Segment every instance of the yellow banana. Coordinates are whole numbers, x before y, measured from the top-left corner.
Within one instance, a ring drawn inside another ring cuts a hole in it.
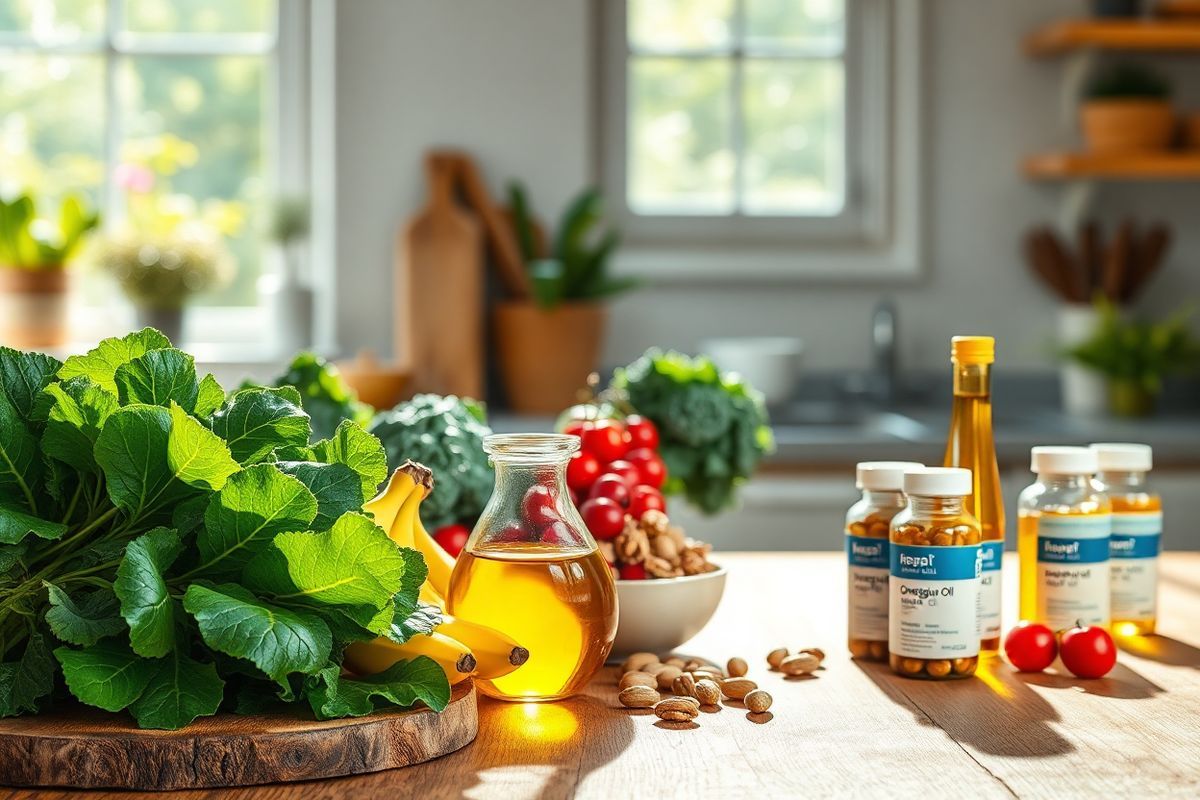
[[[422,655],[431,658],[443,669],[451,685],[467,677],[476,667],[476,660],[469,647],[449,636],[436,631],[430,635],[418,634],[402,645],[383,638],[378,638],[373,641],[352,643],[345,649],[344,664],[352,671],[361,675],[372,675],[384,671],[400,660],[408,660]]]
[[[452,637],[469,647],[476,660],[475,676],[484,679],[496,679],[512,672],[525,663],[529,657],[529,652],[508,636],[500,631],[443,613],[444,620],[437,628],[438,632]]]
[[[385,531],[389,531],[397,514],[403,503],[413,492],[416,487],[416,483],[410,474],[405,473],[398,469],[391,476],[384,490],[368,502],[364,504],[363,509],[372,515],[376,523]]]
[[[455,565],[455,559],[448,554],[432,537],[426,530],[417,514],[412,527],[413,540],[412,545],[424,556],[428,571],[427,581],[437,593],[443,597],[448,596],[450,577]]]
[[[424,603],[430,604],[436,606],[444,612],[446,605],[445,599],[426,581],[420,588],[419,595],[419,600]]]

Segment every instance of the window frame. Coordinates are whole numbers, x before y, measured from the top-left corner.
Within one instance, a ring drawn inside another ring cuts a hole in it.
[[[122,31],[125,0],[105,0],[105,22],[102,32],[65,40],[39,40],[25,33],[0,32],[0,50],[50,55],[95,55],[103,59],[104,111],[104,182],[100,192],[104,200],[106,230],[121,222],[124,198],[113,177],[123,140],[120,115],[119,72],[121,58],[149,55],[169,57],[245,55],[265,57],[264,124],[262,147],[267,196],[301,195],[316,199],[318,186],[333,186],[333,168],[317,168],[316,149],[333,155],[332,122],[331,106],[334,0],[276,0],[275,30],[267,33],[193,34],[145,34]],[[263,363],[275,360],[270,334],[270,310],[260,299],[257,304],[244,306],[188,306],[183,345],[207,363]],[[331,346],[333,294],[323,289],[333,281],[311,265],[334,263],[326,254],[334,252],[332,221],[322,222],[314,205],[307,246],[298,249],[318,298],[313,342]],[[73,306],[72,311],[73,350],[136,326],[135,312],[131,304],[122,302],[108,306]],[[264,245],[260,275],[269,271],[268,247]],[[188,336],[192,331],[204,331],[204,337]],[[323,95],[317,98],[313,86],[318,86]]]
[[[919,0],[847,0],[847,29],[843,58],[846,74],[846,205],[836,216],[690,215],[639,215],[629,208],[626,197],[629,49],[626,33],[626,0],[600,1],[598,25],[600,33],[597,100],[599,120],[598,172],[610,202],[610,213],[624,235],[624,246],[617,258],[618,270],[659,282],[700,279],[768,281],[813,278],[830,280],[915,279],[921,274],[920,169],[920,74],[921,70]]]

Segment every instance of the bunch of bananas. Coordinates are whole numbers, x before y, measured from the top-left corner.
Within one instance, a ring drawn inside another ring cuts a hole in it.
[[[365,675],[384,671],[399,660],[424,655],[437,661],[452,685],[471,675],[486,679],[494,679],[509,674],[528,660],[528,651],[506,635],[491,628],[452,616],[445,611],[445,600],[455,560],[437,544],[423,526],[418,511],[421,503],[433,489],[432,472],[422,465],[407,461],[394,472],[384,490],[363,507],[398,545],[413,548],[422,553],[428,568],[428,576],[420,591],[420,601],[439,607],[444,620],[432,634],[414,636],[402,645],[384,638],[351,644],[345,652],[344,663],[354,672]]]

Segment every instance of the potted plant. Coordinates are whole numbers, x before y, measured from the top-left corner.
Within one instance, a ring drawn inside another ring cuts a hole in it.
[[[1191,334],[1188,327],[1189,312],[1180,312],[1159,323],[1152,323],[1124,320],[1112,303],[1102,300],[1097,303],[1100,322],[1093,337],[1066,351],[1066,357],[1100,374],[1106,379],[1110,412],[1119,416],[1140,417],[1152,413],[1165,376],[1200,366],[1200,343]]]
[[[67,196],[58,208],[57,223],[36,216],[36,204],[31,194],[23,194],[10,201],[0,198],[0,341],[19,349],[43,348],[64,345],[67,339],[67,264],[87,233],[99,224],[98,214],[88,210],[83,200],[75,195]]]
[[[509,189],[511,216],[532,289],[532,301],[504,301],[496,304],[494,320],[499,364],[511,406],[518,411],[530,413],[554,413],[576,401],[576,393],[597,366],[606,323],[605,301],[638,285],[637,278],[610,276],[609,267],[620,237],[614,229],[602,230],[603,198],[595,188],[585,190],[569,204],[561,220],[551,248],[547,248],[533,217],[523,186],[514,182]]]
[[[1174,116],[1169,101],[1170,87],[1168,82],[1157,73],[1137,65],[1125,64],[1116,66],[1096,76],[1087,87],[1086,99],[1081,108],[1081,124],[1086,147],[1090,152],[1101,154],[1118,154],[1165,150],[1170,144],[1174,127]]]

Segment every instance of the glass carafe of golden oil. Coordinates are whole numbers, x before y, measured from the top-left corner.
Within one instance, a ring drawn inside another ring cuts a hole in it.
[[[1163,519],[1161,497],[1148,485],[1147,476],[1152,467],[1152,449],[1144,444],[1103,443],[1090,445],[1098,460],[1097,487],[1109,497],[1112,508],[1112,536],[1110,544],[1111,602],[1112,631],[1122,635],[1151,634],[1155,632],[1157,613],[1157,562],[1160,549]]]
[[[1001,627],[1001,568],[1005,537],[1005,517],[993,437],[990,380],[990,366],[994,361],[994,338],[987,336],[957,336],[952,338],[953,390],[953,407],[943,466],[970,469],[972,477],[972,492],[965,497],[965,510],[980,523],[982,535],[982,576],[980,594],[981,651],[987,653],[999,650]]]
[[[579,437],[553,434],[508,434],[485,437],[484,448],[495,464],[496,480],[493,494],[453,570],[447,600],[448,612],[506,633],[530,651],[529,660],[514,672],[493,680],[477,680],[479,691],[499,699],[517,701],[550,701],[581,692],[606,660],[614,640],[617,623],[617,597],[612,573],[571,501],[565,481],[565,465],[579,446]]]
[[[1106,627],[1110,624],[1110,593],[1109,570],[1111,521],[1111,503],[1092,480],[1097,468],[1096,455],[1091,449],[1078,447],[1039,446],[1032,449],[1031,468],[1037,477],[1034,483],[1022,491],[1018,503],[1018,548],[1020,564],[1020,615],[1022,619],[1044,623],[1053,630],[1068,628],[1078,622]]]

